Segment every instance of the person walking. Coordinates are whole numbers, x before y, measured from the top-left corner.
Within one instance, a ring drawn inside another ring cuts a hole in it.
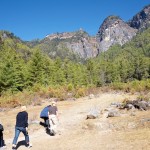
[[[5,147],[5,143],[3,137],[3,133],[4,129],[2,124],[0,122],[0,148]]]
[[[28,148],[32,147],[32,145],[29,141],[28,128],[28,113],[26,111],[26,106],[22,106],[21,109],[21,111],[17,114],[16,119],[15,134],[12,145],[12,149],[16,149],[16,146],[18,138],[20,134],[21,131],[23,134],[24,134],[26,143]]]
[[[57,102],[56,101],[52,101],[52,104],[50,108],[49,106],[48,116],[49,116],[50,130],[51,135],[55,135],[57,132],[57,127],[59,119],[58,114]]]
[[[49,108],[52,106],[50,105],[47,106],[42,110],[40,114],[40,118],[44,120],[44,125],[45,128],[47,133],[48,133],[50,127],[49,122],[49,118],[48,114]],[[43,126],[43,123],[41,123],[42,124]]]

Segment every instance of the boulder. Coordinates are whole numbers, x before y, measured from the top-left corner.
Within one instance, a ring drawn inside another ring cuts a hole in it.
[[[120,113],[116,110],[110,110],[108,113],[107,119],[109,117],[115,117],[120,116]]]
[[[87,115],[87,118],[85,119],[96,119],[96,116],[92,115]]]

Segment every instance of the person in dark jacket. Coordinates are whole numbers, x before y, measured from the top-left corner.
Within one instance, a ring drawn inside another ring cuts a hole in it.
[[[28,148],[32,147],[31,143],[29,142],[28,127],[28,113],[26,111],[26,106],[22,106],[21,108],[21,112],[18,113],[16,117],[16,122],[15,131],[15,135],[13,141],[12,149],[15,149],[16,147],[17,142],[20,132],[22,132],[24,134],[26,143],[27,143],[28,147]]]
[[[5,146],[3,138],[3,133],[4,129],[2,124],[0,124],[0,148],[4,146]]]

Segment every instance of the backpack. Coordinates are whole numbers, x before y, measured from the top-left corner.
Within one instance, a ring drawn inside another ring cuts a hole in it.
[[[0,131],[3,131],[4,130],[3,125],[0,124]]]

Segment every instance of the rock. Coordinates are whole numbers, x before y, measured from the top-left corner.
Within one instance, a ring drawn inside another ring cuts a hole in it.
[[[149,106],[148,102],[147,102],[143,100],[138,102],[141,104],[144,104],[147,108]]]
[[[93,119],[98,118],[99,113],[100,115],[100,110],[97,108],[95,107],[91,109],[88,114],[86,119]]]
[[[122,107],[123,104],[119,102],[113,102],[112,101],[111,106],[119,107],[118,108]]]
[[[128,109],[126,110],[135,109],[135,107],[131,104],[127,104],[123,107],[126,108]]]
[[[108,112],[108,114],[107,118],[110,117],[115,117],[120,116],[120,113],[119,112],[115,110],[112,110]]]
[[[94,94],[90,94],[89,97],[89,99],[93,99],[95,97]]]
[[[140,110],[145,110],[146,112],[147,109],[146,104],[142,102],[138,102],[138,103],[134,105],[136,109],[137,108]]]
[[[133,109],[133,105],[134,107],[135,108],[141,110],[147,110],[149,108],[149,104],[145,101],[138,100],[135,100],[131,101],[127,101],[125,106],[123,107],[129,109]]]
[[[147,6],[141,11],[135,15],[129,23],[130,26],[134,28],[140,30],[138,31],[143,31],[143,30],[148,28],[149,26],[150,28],[150,5]]]
[[[87,115],[87,118],[85,119],[96,119],[96,116],[92,115]]]
[[[99,30],[97,34],[97,40],[99,44],[99,53],[103,52],[108,50],[110,46],[117,44],[122,45],[131,40],[136,34],[137,30],[131,27],[120,18],[116,16],[110,16],[106,18],[100,27]]]

